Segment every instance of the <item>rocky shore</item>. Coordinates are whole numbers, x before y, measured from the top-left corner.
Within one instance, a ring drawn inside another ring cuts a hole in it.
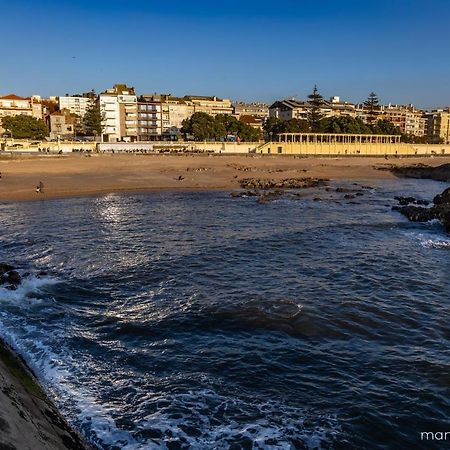
[[[31,370],[27,366],[23,360],[19,358],[7,344],[0,339],[0,450],[85,450],[90,448],[83,440],[67,423],[47,396]],[[9,264],[0,263],[0,287],[15,290],[21,285],[22,278],[17,269]]]
[[[393,207],[393,210],[398,211],[405,216],[411,221],[418,222],[427,222],[433,220],[439,220],[442,224],[447,233],[450,233],[450,187],[441,193],[435,196],[430,207],[422,206],[422,205],[430,203],[428,201],[418,200],[412,197],[398,197],[396,198],[400,205]]]
[[[435,196],[432,202],[425,200],[418,200],[412,197],[395,197],[399,204],[392,209],[398,211],[405,216],[411,221],[418,222],[427,222],[433,220],[439,220],[442,224],[447,233],[450,233],[450,188],[448,188],[441,193]],[[450,164],[445,164],[435,167],[431,167],[421,164],[420,165],[405,167],[395,167],[390,170],[397,176],[409,178],[424,179],[430,179],[438,181],[450,182]]]
[[[437,167],[433,167],[423,164],[418,164],[413,166],[393,167],[389,169],[393,174],[399,177],[413,178],[420,179],[429,179],[446,182],[450,182],[450,164],[443,164]]]

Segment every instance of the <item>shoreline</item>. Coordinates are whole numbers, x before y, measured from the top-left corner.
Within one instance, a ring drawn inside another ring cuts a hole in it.
[[[57,408],[49,398],[39,381],[22,357],[13,350],[9,344],[0,337],[0,403],[2,407],[0,414],[0,448],[7,450],[60,450],[64,449],[73,450],[90,450],[93,448],[88,445],[77,431],[70,427]]]
[[[109,194],[159,192],[195,192],[235,190],[240,189],[239,181],[245,178],[255,178],[280,180],[284,178],[321,178],[333,180],[350,180],[395,179],[395,175],[388,170],[391,166],[407,166],[418,164],[434,166],[450,162],[450,157],[415,157],[386,159],[378,157],[298,157],[249,155],[216,155],[212,156],[195,154],[172,155],[164,154],[149,155],[129,154],[95,154],[88,157],[81,154],[71,154],[52,156],[23,156],[11,158],[0,158],[0,199],[2,203],[83,197]],[[44,194],[38,194],[35,190],[41,180],[44,184]]]

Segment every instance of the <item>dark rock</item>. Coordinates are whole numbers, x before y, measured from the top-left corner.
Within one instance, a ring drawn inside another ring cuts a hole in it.
[[[450,181],[450,164],[445,164],[435,167],[426,166],[422,164],[420,165],[405,167],[394,167],[390,169],[395,176],[402,177],[424,179],[432,179],[438,181]]]
[[[356,192],[355,195],[358,196],[362,196],[365,194],[362,192]]]
[[[268,179],[246,178],[239,181],[242,188],[247,189],[258,189],[262,190],[277,189],[296,189],[316,187],[324,185],[327,180],[323,179],[313,178],[290,178],[278,180]]]
[[[14,267],[8,264],[4,263],[0,263],[0,275],[2,275],[6,273],[15,269]]]
[[[8,264],[2,263],[0,266],[0,285],[6,285],[5,287],[12,290],[16,289],[18,285],[22,282],[22,276],[16,271],[14,267]]]
[[[433,200],[433,203],[436,205],[441,205],[445,204],[450,205],[450,188],[448,188],[440,194],[436,195]]]
[[[313,201],[318,202],[318,201],[322,201],[323,200],[319,197],[315,197],[314,196]]]
[[[236,198],[242,197],[244,194],[241,192],[231,192],[231,197]]]
[[[405,206],[412,203],[416,203],[416,199],[413,197],[407,197],[399,196],[395,196],[394,199],[398,201],[400,205]]]
[[[392,207],[393,210],[398,211],[407,217],[410,221],[419,222],[425,222],[430,221],[437,218],[436,216],[436,212],[434,208],[429,208],[418,206],[409,205],[407,206],[396,206]]]
[[[343,197],[346,199],[354,199],[355,197],[355,195],[351,194],[347,194]]]
[[[18,272],[14,270],[11,270],[8,274],[6,279],[9,284],[16,287],[21,283],[22,279],[22,278]]]

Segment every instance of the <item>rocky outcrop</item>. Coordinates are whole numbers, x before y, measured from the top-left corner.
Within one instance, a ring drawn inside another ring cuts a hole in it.
[[[425,222],[437,219],[442,223],[447,233],[450,233],[450,187],[440,194],[434,197],[432,206],[429,207],[419,206],[418,201],[412,197],[398,197],[397,199],[401,205],[395,206],[391,209],[398,211],[407,217],[410,221],[419,222]],[[409,204],[402,206],[408,200]]]
[[[257,189],[261,190],[278,189],[299,189],[315,187],[322,186],[329,180],[324,179],[314,178],[309,177],[307,178],[289,178],[278,180],[271,179],[251,178],[240,179],[240,184],[241,188],[246,189]]]
[[[0,263],[0,286],[6,287],[10,289],[15,289],[21,284],[22,280],[21,276],[14,267],[8,264],[4,263]]]
[[[422,179],[432,179],[438,181],[450,182],[450,164],[444,164],[436,167],[432,167],[421,164],[418,165],[405,167],[394,167],[390,169],[393,174],[397,176],[402,177]]]

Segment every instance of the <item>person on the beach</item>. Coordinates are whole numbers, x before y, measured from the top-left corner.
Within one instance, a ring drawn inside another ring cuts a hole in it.
[[[42,181],[40,181],[38,186],[36,188],[36,193],[43,193],[44,191],[44,185]]]

